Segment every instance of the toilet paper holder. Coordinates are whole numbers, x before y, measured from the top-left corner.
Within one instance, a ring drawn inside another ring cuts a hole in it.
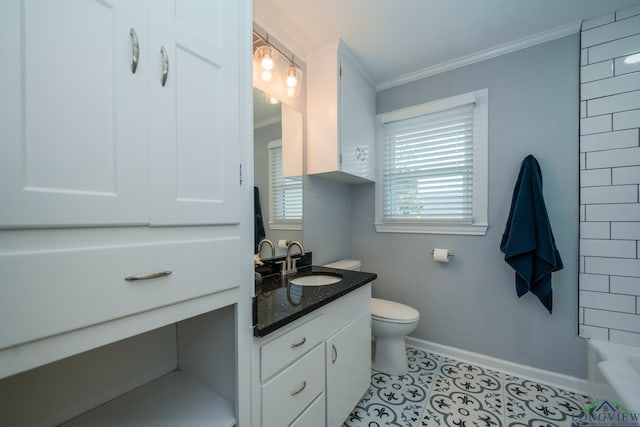
[[[451,250],[450,252],[449,250],[448,255],[449,258],[454,257],[454,254]],[[435,249],[432,249],[431,254],[433,255],[435,251]]]

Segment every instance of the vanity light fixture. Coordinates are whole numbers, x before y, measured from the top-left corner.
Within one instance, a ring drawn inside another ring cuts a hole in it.
[[[303,74],[299,66],[295,63],[295,59],[293,55],[289,56],[269,42],[269,34],[264,37],[254,30],[254,46],[256,46],[253,53],[255,67],[260,67],[256,71],[256,78],[259,77],[262,81],[271,85],[273,90],[267,90],[267,92],[289,97],[297,97],[300,91]],[[288,62],[288,67],[284,64]]]
[[[624,59],[624,63],[627,64],[635,64],[640,62],[640,53],[636,53],[628,56]]]
[[[299,94],[302,78],[302,72],[298,66],[293,62],[293,56],[291,62],[286,72],[286,76],[287,94],[290,97],[294,97]]]
[[[255,49],[254,56],[261,67],[261,77],[263,81],[267,82],[271,81],[273,73],[274,64],[273,57],[273,50],[270,44],[266,44]]]

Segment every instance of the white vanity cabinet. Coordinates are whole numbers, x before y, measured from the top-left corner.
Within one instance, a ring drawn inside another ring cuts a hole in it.
[[[251,14],[250,2],[170,0],[8,0],[0,3],[0,49],[7,65],[0,80],[0,264],[0,383],[0,396],[22,396],[23,400],[2,399],[0,425],[56,425],[115,398],[113,406],[87,415],[99,418],[140,413],[139,425],[149,425],[149,401],[162,406],[165,419],[176,420],[175,425],[197,424],[214,413],[212,425],[230,426],[247,418],[248,374],[237,367],[249,363],[251,267],[248,260],[252,222],[243,202],[252,200],[252,189],[241,183],[240,164],[250,158],[251,64],[250,54]],[[55,402],[36,411],[26,406],[32,401]],[[96,424],[88,417],[78,425]]]
[[[130,1],[122,0],[65,0],[52,2],[9,0],[0,3],[1,47],[5,65],[0,83],[0,195],[0,227],[35,227],[151,224],[156,225],[179,225],[239,223],[240,145],[238,141],[239,36],[237,3],[222,0],[196,3],[179,0]]]
[[[254,427],[289,426],[325,426],[329,427],[341,425],[365,393],[370,384],[371,366],[371,342],[370,313],[371,285],[367,284],[310,313],[265,337],[254,339],[254,364],[259,367],[253,377],[256,384],[260,384],[260,388],[254,386]]]
[[[321,174],[335,179],[354,183],[374,181],[375,113],[375,89],[372,81],[362,67],[341,40],[317,51],[310,53],[307,59],[307,122],[308,126],[307,145],[307,173],[312,174]]]
[[[370,311],[366,311],[350,323],[330,337],[326,343],[327,370],[326,374],[327,416],[327,426],[339,426],[346,419],[369,386],[371,373],[371,364],[362,362],[371,360],[371,316]]]

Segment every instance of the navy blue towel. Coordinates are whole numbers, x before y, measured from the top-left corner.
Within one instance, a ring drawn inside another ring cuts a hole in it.
[[[258,187],[254,186],[254,253],[258,253],[257,252],[258,243],[265,238],[265,230],[264,226],[260,201],[259,191]]]
[[[528,155],[522,162],[521,169],[514,190],[510,212],[500,247],[501,251],[505,253],[505,261],[516,271],[516,290],[519,297],[530,291],[537,296],[543,305],[552,313],[552,296],[551,273],[560,270],[563,266],[560,255],[556,247],[554,238],[544,202],[542,190],[542,178],[539,164],[533,155]]]

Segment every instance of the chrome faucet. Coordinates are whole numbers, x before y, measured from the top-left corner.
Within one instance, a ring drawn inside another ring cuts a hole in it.
[[[286,260],[283,264],[282,269],[282,275],[284,276],[297,273],[297,269],[296,265],[297,259],[291,259],[291,251],[293,246],[298,246],[301,256],[305,255],[304,249],[302,245],[299,241],[290,241],[287,246]]]
[[[257,249],[258,255],[259,255],[263,245],[263,244],[267,243],[266,244],[270,245],[271,249],[271,257],[275,257],[275,248],[274,244],[271,240],[267,239],[262,239],[258,244]]]

